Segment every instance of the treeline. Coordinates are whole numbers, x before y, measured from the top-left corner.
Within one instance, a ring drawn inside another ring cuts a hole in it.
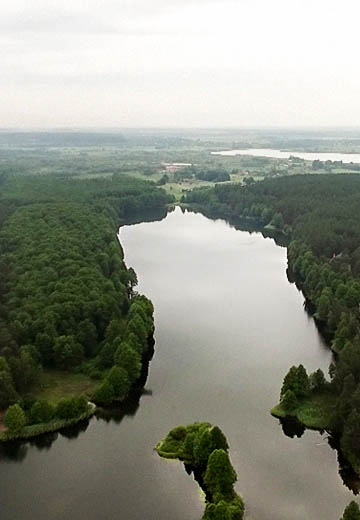
[[[164,209],[169,197],[164,191],[158,189],[154,183],[137,179],[122,174],[114,174],[113,176],[90,179],[77,179],[70,176],[52,176],[48,175],[38,176],[26,176],[8,177],[1,187],[1,200],[8,205],[17,207],[40,202],[75,202],[90,205],[96,212],[110,214],[114,220],[127,218],[142,212]]]
[[[336,364],[332,364],[329,370],[331,381],[327,388],[336,404],[335,411],[328,427],[339,435],[342,450],[356,471],[360,473],[360,317],[359,312],[360,294],[360,178],[356,175],[305,175],[268,180],[247,186],[229,185],[217,186],[212,189],[197,190],[184,195],[184,201],[195,205],[209,215],[252,218],[263,226],[273,227],[289,236],[292,240],[288,248],[289,271],[295,274],[307,298],[313,305],[316,318],[331,339],[332,347],[338,354]],[[287,405],[293,401],[293,395],[286,394]],[[296,398],[307,398],[300,393]]]
[[[231,463],[228,453],[229,448],[226,438],[220,428],[207,423],[195,423],[187,426],[179,426],[170,431],[166,438],[157,445],[156,449],[160,456],[171,459],[178,458],[184,462],[189,471],[193,471],[195,478],[203,489],[206,495],[206,507],[202,520],[242,520],[244,512],[244,503],[234,489],[234,484],[238,478]]]
[[[166,194],[150,183],[124,177],[78,181],[45,177],[10,178],[2,187],[0,204],[12,209],[1,222],[0,238],[0,410],[18,401],[36,382],[43,367],[80,371],[100,380],[99,388],[94,397],[98,402],[106,403],[123,398],[140,375],[142,358],[147,348],[153,329],[153,308],[150,301],[134,292],[137,281],[135,272],[124,264],[123,252],[116,235],[120,221],[144,211],[157,209],[165,212]],[[24,403],[26,413],[35,403]]]
[[[291,231],[292,238],[304,240],[317,256],[331,257],[342,252],[350,253],[354,263],[359,257],[360,229],[359,223],[360,215],[359,199],[360,179],[356,174],[350,175],[299,175],[266,180],[247,186],[232,184],[219,185],[213,188],[204,188],[187,192],[183,197],[184,202],[196,205],[211,216],[240,217],[253,218],[263,225],[267,225],[276,214],[280,214],[285,227],[284,232]],[[356,272],[360,273],[360,263]]]
[[[212,168],[207,168],[196,166],[191,166],[184,168],[175,173],[174,177],[176,181],[181,181],[185,179],[189,179],[194,178],[201,180],[212,182],[225,182],[231,180],[229,173],[225,169],[220,167]]]
[[[76,396],[68,399],[61,399],[55,406],[48,402],[43,400],[36,401],[30,406],[24,405],[24,401],[20,403],[12,404],[6,411],[4,423],[8,430],[7,432],[2,432],[0,439],[3,440],[14,439],[22,436],[26,438],[34,433],[39,434],[49,431],[48,424],[56,424],[60,427],[64,426],[75,419],[91,415],[95,409],[95,405],[91,405],[84,396]]]
[[[322,161],[317,159],[312,162],[312,169],[315,170],[326,170],[331,171],[333,167],[334,168],[339,168],[352,171],[360,171],[360,164],[351,162],[349,163],[344,163],[342,160],[338,161],[330,161],[332,160]]]

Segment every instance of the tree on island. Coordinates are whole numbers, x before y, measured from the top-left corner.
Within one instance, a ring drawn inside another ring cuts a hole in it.
[[[193,451],[195,459],[195,463],[200,467],[206,467],[210,455],[214,449],[213,443],[210,431],[207,427],[197,438],[194,445]]]
[[[11,433],[18,433],[22,430],[26,423],[26,417],[24,412],[18,404],[13,404],[15,405],[10,406],[7,411],[5,415],[5,424]]]
[[[215,426],[210,428],[210,429],[206,427],[202,433],[198,436],[194,444],[193,448],[193,452],[195,459],[196,464],[201,467],[201,466],[206,467],[210,454],[215,450],[222,450],[227,451],[229,447],[226,438],[220,428]]]
[[[295,410],[298,404],[298,400],[297,400],[296,396],[292,390],[287,390],[283,396],[281,400],[281,405],[284,410],[288,412]]]
[[[340,520],[360,520],[360,510],[358,504],[353,501],[345,508],[343,516]]]
[[[214,445],[214,449],[222,449],[226,452],[229,448],[226,437],[218,426],[213,426],[210,430],[211,437]]]
[[[298,367],[292,366],[286,375],[284,379],[281,391],[280,397],[282,399],[286,392],[290,389],[294,394],[297,399],[301,399],[309,395],[310,389],[309,378],[305,369],[303,365],[300,364]]]
[[[204,482],[211,491],[213,493],[219,493],[224,494],[233,492],[233,485],[237,479],[236,473],[230,461],[228,454],[223,449],[217,449],[212,452],[209,458],[206,471],[204,475]]]
[[[205,512],[201,520],[232,520],[231,512],[226,502],[222,500],[216,504],[214,503],[209,503],[206,507]]]
[[[311,390],[319,391],[323,390],[327,383],[323,372],[321,369],[319,369],[313,373],[309,376],[309,380]]]

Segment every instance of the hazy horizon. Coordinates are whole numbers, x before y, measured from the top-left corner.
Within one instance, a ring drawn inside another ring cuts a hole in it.
[[[206,131],[204,130],[213,131],[266,131],[282,131],[280,130],[289,131],[319,132],[346,131],[360,131],[360,125],[347,126],[335,125],[325,125],[321,126],[317,125],[300,126],[288,124],[290,125],[266,125],[242,126],[230,125],[226,126],[222,125],[214,126],[146,126],[137,125],[131,126],[75,126],[41,126],[37,127],[25,126],[0,127],[0,132],[24,131],[28,132],[55,131],[72,131],[109,132],[141,130],[148,131]]]
[[[59,0],[36,0],[30,5],[24,0],[3,0],[0,11],[1,87],[0,127],[8,129],[126,129],[287,128],[352,128],[360,125],[360,73],[355,66],[357,62],[357,23],[360,7],[354,0],[308,2],[277,0],[270,2],[263,0],[161,0],[150,4],[144,0],[76,0],[66,5]]]

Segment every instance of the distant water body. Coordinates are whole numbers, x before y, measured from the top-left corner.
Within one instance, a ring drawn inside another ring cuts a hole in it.
[[[245,155],[283,159],[288,159],[292,156],[311,161],[317,160],[326,161],[341,161],[344,163],[360,163],[360,153],[333,153],[311,152],[284,151],[273,149],[257,149],[232,150],[212,152],[213,155],[230,156]]]

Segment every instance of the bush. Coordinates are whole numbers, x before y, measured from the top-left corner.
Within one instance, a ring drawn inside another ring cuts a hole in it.
[[[102,385],[99,386],[95,392],[93,396],[93,400],[97,403],[104,404],[110,404],[115,398],[115,392],[113,387],[109,380],[105,380]]]
[[[90,369],[89,376],[90,378],[95,380],[99,380],[103,377],[101,376],[103,375],[101,370],[95,368],[91,370]]]
[[[18,403],[25,412],[30,412],[31,409],[34,404],[35,404],[36,400],[35,398],[31,397],[24,397]]]
[[[77,416],[81,415],[87,411],[88,407],[88,401],[86,397],[84,396],[77,396],[73,398],[72,399],[72,405],[74,410],[75,416]]]
[[[36,401],[33,405],[30,410],[30,417],[33,424],[50,422],[53,417],[55,412],[53,407],[50,403],[40,400],[42,401]]]
[[[5,424],[11,433],[18,433],[23,429],[26,424],[26,417],[24,412],[22,408],[17,404],[13,404],[15,405],[10,406],[7,411],[5,415]]]
[[[81,396],[80,397],[76,397],[68,399],[63,399],[57,404],[55,412],[56,417],[60,418],[65,420],[75,418],[83,413],[87,410],[87,399]]]
[[[177,427],[173,429],[169,432],[169,436],[176,440],[182,440],[186,437],[187,431],[185,427],[180,425],[180,426]]]

